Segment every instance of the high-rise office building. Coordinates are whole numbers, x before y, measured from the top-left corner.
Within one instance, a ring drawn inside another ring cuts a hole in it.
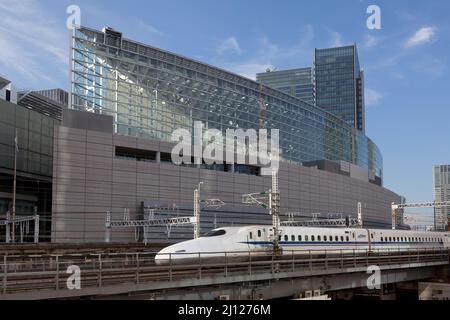
[[[433,189],[435,203],[436,202],[450,201],[450,165],[437,165],[433,167]],[[441,208],[435,208],[434,214],[435,226],[435,230],[446,230],[448,227],[448,222],[450,215],[450,207],[445,207]]]
[[[350,46],[322,49],[315,49],[315,84],[316,102],[317,106],[337,116],[359,130],[365,131],[365,116],[364,93],[364,74],[360,67],[356,44]]]
[[[305,68],[295,69],[288,70],[274,71],[267,70],[267,72],[257,74],[257,81],[263,84],[296,97],[311,104],[315,104],[314,93],[314,86],[313,69],[309,67]]]

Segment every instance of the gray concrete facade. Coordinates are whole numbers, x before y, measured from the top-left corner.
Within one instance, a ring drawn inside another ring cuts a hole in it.
[[[187,208],[182,215],[192,215],[193,191],[202,180],[202,199],[218,198],[228,204],[222,209],[202,211],[202,226],[205,231],[216,226],[247,224],[270,224],[271,218],[264,210],[246,207],[241,204],[242,194],[260,192],[271,188],[271,177],[257,176],[178,166],[171,163],[161,161],[161,154],[171,154],[173,144],[161,141],[131,137],[93,130],[94,128],[73,128],[63,125],[55,129],[53,179],[52,242],[100,242],[105,240],[105,212],[110,211],[114,220],[123,219],[124,208],[129,208],[131,219],[142,219],[143,213],[142,202],[153,201],[165,204],[179,204]],[[321,213],[344,213],[356,216],[358,201],[363,202],[364,225],[372,227],[389,227],[391,219],[390,214],[390,203],[399,201],[398,195],[377,185],[347,176],[307,167],[285,163],[280,163],[279,179],[282,212]],[[116,147],[130,148],[157,152],[157,157],[154,163],[116,157]],[[154,227],[154,241],[171,241],[192,238],[192,228],[174,228],[170,240],[165,234],[166,228]],[[113,230],[111,237],[112,242],[135,242],[135,230],[129,230]]]

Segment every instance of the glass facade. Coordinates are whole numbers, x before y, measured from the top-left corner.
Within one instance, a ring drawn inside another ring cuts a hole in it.
[[[258,82],[278,90],[296,97],[310,104],[315,104],[314,93],[313,68],[302,68],[300,69],[295,69],[279,71],[270,71],[257,74],[257,82]]]
[[[323,109],[339,117],[358,130],[365,131],[364,90],[364,75],[360,68],[358,55],[356,45],[351,46],[323,49],[316,49],[315,54],[315,78],[316,104]]]
[[[450,201],[450,165],[438,165],[433,167],[433,189],[435,203],[436,202]],[[448,226],[448,222],[450,217],[450,207],[444,208],[435,208],[434,214],[435,220],[435,230],[447,230]]]
[[[279,129],[282,161],[297,163],[323,159],[347,161],[368,169],[378,177],[382,178],[382,159],[380,151],[365,135],[334,115],[294,97],[251,80],[193,60],[152,47],[122,38],[121,33],[106,30],[102,32],[85,28],[74,30],[72,46],[72,85],[71,108],[113,116],[115,132],[119,134],[169,141],[174,130],[181,128],[192,131],[194,121],[202,121],[206,128],[214,128],[223,131],[227,129]]]
[[[53,143],[54,127],[60,122],[49,117],[23,107],[10,103],[4,101],[0,101],[0,109],[1,113],[0,122],[0,168],[14,170],[15,129],[17,128],[18,143],[19,151],[17,155],[17,170],[19,174],[24,173],[48,177],[52,176]]]

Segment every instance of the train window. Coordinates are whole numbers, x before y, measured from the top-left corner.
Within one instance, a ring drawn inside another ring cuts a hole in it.
[[[374,234],[372,233],[371,235],[371,239],[373,239],[374,238]]]
[[[305,241],[308,241],[309,240],[309,236],[307,235],[305,235]]]
[[[339,237],[337,236],[335,236],[335,241],[338,242],[339,241]]]
[[[291,238],[292,241],[295,241],[295,235],[292,235]]]
[[[315,235],[311,236],[311,241],[315,241],[315,236],[313,236]]]
[[[349,236],[346,236],[346,241],[349,242]]]
[[[226,234],[226,231],[222,229],[223,230],[213,230],[205,234],[204,237],[212,237],[221,236]],[[252,238],[252,234],[250,231],[250,239]]]
[[[380,238],[381,240],[382,243],[384,240],[384,238],[383,237]]]
[[[298,235],[298,241],[302,241],[302,236],[300,235]]]
[[[281,241],[282,237],[283,236],[279,235],[278,240]]]
[[[341,236],[341,242],[344,242],[344,236]]]
[[[392,237],[389,237],[389,242],[392,242]]]
[[[397,242],[400,242],[400,238],[398,236],[397,238]]]
[[[324,236],[324,241],[327,241],[327,236]]]
[[[285,235],[284,238],[285,241],[288,241],[288,235]]]
[[[321,240],[321,236],[319,234],[318,239],[319,243]]]
[[[258,230],[258,237],[261,237],[261,230]]]
[[[401,238],[401,242],[404,242],[404,238],[402,236]]]
[[[253,235],[251,231],[249,234],[249,239],[252,239],[253,237]]]

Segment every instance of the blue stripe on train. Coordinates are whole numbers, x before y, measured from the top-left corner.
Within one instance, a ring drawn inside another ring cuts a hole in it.
[[[323,245],[329,246],[334,245],[332,246],[339,245],[368,245],[368,242],[314,242],[284,241],[280,241],[279,244],[288,246],[291,245],[306,245],[325,246]],[[372,245],[384,245],[389,244],[405,245],[410,244],[408,245],[415,244],[413,245],[420,244],[437,244],[442,245],[442,242],[408,242],[371,242]],[[254,245],[272,245],[272,242],[266,241],[249,241],[245,242],[239,242],[243,244]]]

